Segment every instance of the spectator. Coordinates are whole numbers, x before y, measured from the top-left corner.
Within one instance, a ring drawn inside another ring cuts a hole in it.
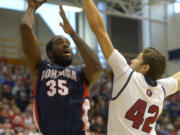
[[[29,90],[25,88],[24,84],[21,84],[20,87],[19,91],[17,91],[16,96],[16,102],[21,111],[24,112],[25,109],[30,102]]]
[[[4,88],[2,93],[2,97],[7,99],[8,100],[12,100],[13,98],[13,96],[11,90],[11,86],[9,85],[4,85]]]

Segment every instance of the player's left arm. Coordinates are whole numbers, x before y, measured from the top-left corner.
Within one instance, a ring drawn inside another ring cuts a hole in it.
[[[177,72],[177,73],[172,76],[172,77],[178,81],[178,90],[180,90],[180,72]]]
[[[160,82],[160,83],[164,88],[166,96],[167,96],[171,95],[175,93],[179,90],[180,90],[180,72],[178,72],[173,75],[167,78],[164,78],[157,81]]]
[[[61,26],[67,34],[69,34],[75,43],[82,57],[85,64],[84,71],[86,77],[90,84],[96,82],[99,78],[101,74],[102,70],[102,67],[98,57],[94,51],[83,41],[73,29],[68,20],[62,7],[62,5],[60,2],[60,16],[62,17],[63,21],[63,23],[60,23]]]

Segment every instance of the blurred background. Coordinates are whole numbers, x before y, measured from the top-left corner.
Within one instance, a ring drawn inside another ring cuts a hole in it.
[[[156,48],[162,52],[167,56],[168,63],[166,72],[163,77],[170,76],[180,70],[180,0],[96,0],[95,2],[103,17],[109,35],[116,49],[122,52],[128,61],[136,57],[137,55],[143,48],[151,46]],[[0,0],[0,135],[39,135],[33,123],[32,98],[32,79],[26,64],[25,58],[21,46],[19,27],[22,16],[27,7],[26,0]],[[59,10],[58,3],[62,2],[68,18],[75,31],[79,34],[98,55],[104,68],[101,78],[91,89],[90,92],[91,109],[89,115],[91,126],[89,130],[89,135],[106,135],[107,129],[108,107],[109,99],[112,89],[112,81],[113,75],[111,70],[108,66],[100,49],[97,41],[90,29],[85,15],[82,8],[81,0],[49,0],[39,8],[35,16],[35,24],[34,31],[41,43],[41,52],[44,57],[47,58],[45,51],[45,44],[55,35],[66,35],[71,42],[72,48],[73,48],[74,58],[73,64],[81,64],[82,60],[76,47],[70,37],[64,33],[62,28],[58,24],[62,21],[59,15]],[[156,128],[158,135],[180,135],[180,92],[167,98],[164,103],[164,108],[163,112],[158,120]]]

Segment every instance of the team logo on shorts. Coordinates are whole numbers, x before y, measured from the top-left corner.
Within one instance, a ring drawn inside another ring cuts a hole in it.
[[[148,89],[147,89],[146,93],[150,98],[152,95],[152,91]]]

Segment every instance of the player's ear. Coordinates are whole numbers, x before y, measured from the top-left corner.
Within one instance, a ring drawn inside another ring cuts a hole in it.
[[[146,74],[150,69],[150,65],[148,64],[143,64],[141,67],[141,73]]]

